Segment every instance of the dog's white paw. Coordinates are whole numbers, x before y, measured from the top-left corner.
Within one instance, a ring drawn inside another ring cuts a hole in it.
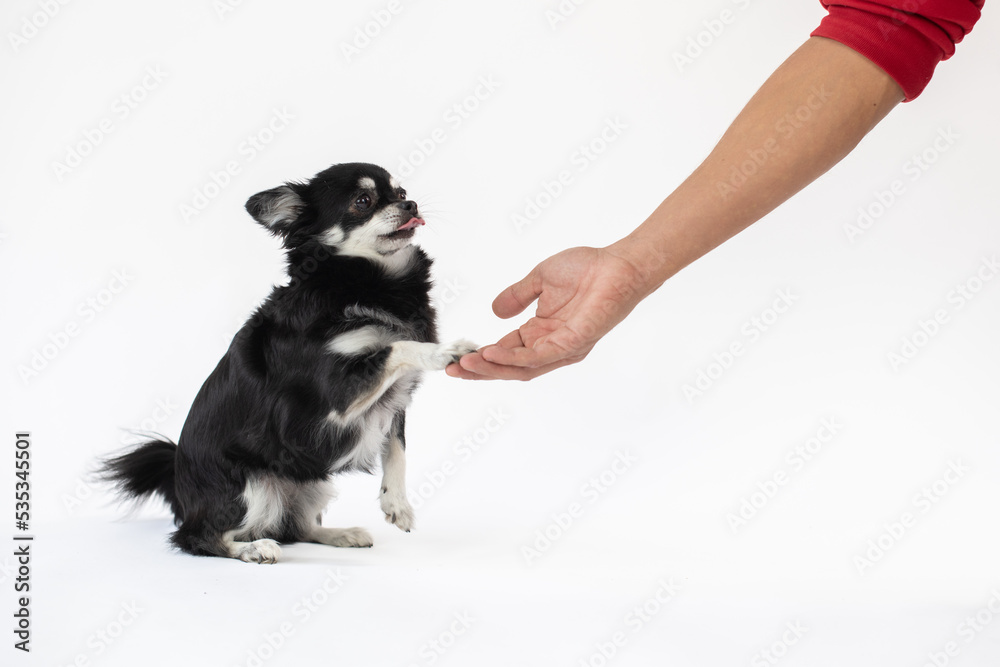
[[[343,529],[335,528],[317,527],[313,536],[312,541],[336,547],[371,547],[373,544],[373,540],[370,534],[366,529],[358,527],[348,528]]]
[[[433,364],[438,370],[442,370],[452,363],[457,363],[462,356],[476,351],[478,348],[475,344],[465,340],[458,340],[450,343],[438,345],[433,354]]]
[[[406,532],[410,532],[414,525],[414,511],[412,506],[403,494],[395,491],[389,491],[384,488],[380,498],[380,506],[385,515],[386,522],[391,523]]]
[[[272,564],[277,562],[281,554],[281,549],[278,543],[271,539],[260,539],[245,544],[238,549],[235,557],[246,562],[262,564]]]

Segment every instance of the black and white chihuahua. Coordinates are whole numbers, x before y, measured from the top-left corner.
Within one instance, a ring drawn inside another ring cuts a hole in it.
[[[341,547],[371,547],[372,537],[364,528],[339,529],[321,526],[321,513],[333,496],[331,476],[349,470],[371,471],[380,457],[383,470],[380,504],[386,520],[409,532],[415,518],[405,490],[404,413],[422,371],[441,370],[476,348],[466,341],[438,344],[434,310],[429,299],[431,259],[410,241],[423,223],[416,205],[386,170],[372,164],[336,164],[305,183],[290,183],[252,196],[245,207],[255,220],[284,241],[290,283],[276,288],[241,329],[195,398],[177,443],[156,438],[103,462],[100,475],[128,499],[140,500],[158,493],[172,508],[177,526],[172,543],[189,554],[237,558],[248,562],[275,563],[280,555],[279,543],[306,541]]]

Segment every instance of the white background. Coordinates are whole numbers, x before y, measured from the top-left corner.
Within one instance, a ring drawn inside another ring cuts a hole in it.
[[[545,257],[566,246],[610,243],[639,223],[700,161],[765,77],[806,38],[824,14],[818,2],[587,2],[553,28],[545,16],[557,3],[409,0],[358,54],[342,50],[386,3],[244,2],[229,12],[207,1],[69,3],[46,21],[37,2],[7,2],[4,9],[0,256],[3,314],[3,541],[12,537],[14,431],[30,429],[33,441],[32,655],[12,650],[13,548],[1,548],[3,664],[392,665],[924,665],[930,658],[965,667],[995,664],[1000,652],[1000,585],[997,530],[1000,280],[974,282],[983,262],[1000,252],[996,180],[998,27],[987,15],[917,102],[899,107],[839,166],[765,220],[670,280],[582,363],[529,383],[466,383],[439,375],[426,379],[408,415],[410,494],[423,496],[416,530],[407,535],[381,521],[375,477],[346,476],[324,522],[369,527],[377,544],[368,551],[292,544],[273,568],[177,554],[165,545],[171,521],[155,506],[124,522],[105,491],[84,481],[95,458],[129,442],[125,429],[146,427],[176,438],[191,400],[248,313],[283,276],[280,249],[242,210],[249,195],[344,161],[370,161],[404,174],[402,159],[422,162],[404,181],[428,220],[419,241],[435,257],[442,336],[491,343],[515,325],[492,317],[491,298]],[[939,309],[948,319],[908,362],[894,369],[889,359]],[[625,127],[581,172],[578,152],[611,120]],[[815,436],[825,418],[841,426],[801,467],[786,456]],[[861,207],[882,214],[853,243],[845,233]],[[572,183],[552,201],[539,196],[561,170],[571,170]],[[717,377],[700,397],[684,396],[702,370]],[[782,289],[796,299],[775,321],[767,310]],[[673,57],[698,38],[707,46],[682,68]],[[526,227],[513,224],[530,200],[547,205]],[[712,366],[734,341],[746,347],[727,369]],[[744,526],[730,525],[745,499],[759,506]],[[772,323],[752,342],[743,327],[756,316]],[[204,210],[183,218],[197,191],[213,195]],[[979,292],[959,307],[952,290],[968,281]],[[886,547],[877,562],[861,566],[871,539]],[[705,28],[727,8],[731,21],[714,37]],[[882,211],[876,204],[896,179],[901,193]],[[210,185],[230,161],[240,170],[217,189]],[[67,173],[59,167],[72,151],[89,153]],[[886,532],[908,512],[913,518],[897,538]],[[556,524],[576,502],[581,510],[565,530]],[[45,25],[16,45],[27,20]],[[293,116],[269,136],[274,111]],[[914,155],[934,160],[925,171],[912,172]],[[332,573],[344,580],[335,593],[323,590]],[[918,496],[938,482],[934,504]],[[626,452],[634,463],[606,472]],[[965,471],[942,482],[952,463]]]

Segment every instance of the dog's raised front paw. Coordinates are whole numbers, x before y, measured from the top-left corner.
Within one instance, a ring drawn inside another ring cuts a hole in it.
[[[435,366],[442,370],[452,363],[457,363],[462,356],[474,352],[478,349],[476,345],[466,340],[459,340],[449,343],[439,345],[434,353]]]
[[[385,515],[386,522],[391,523],[406,532],[410,532],[414,525],[414,511],[411,505],[403,494],[383,488],[380,500],[380,506]]]

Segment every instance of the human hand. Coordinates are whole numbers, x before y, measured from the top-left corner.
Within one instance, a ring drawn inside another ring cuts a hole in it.
[[[495,344],[466,355],[445,370],[450,376],[468,379],[506,379],[529,380],[555,369],[584,359],[598,341],[629,314],[648,293],[640,272],[626,259],[610,249],[579,247],[563,251],[541,262],[525,278],[504,290],[493,302],[493,311],[499,317],[507,319],[520,313],[537,299],[536,315]]]

